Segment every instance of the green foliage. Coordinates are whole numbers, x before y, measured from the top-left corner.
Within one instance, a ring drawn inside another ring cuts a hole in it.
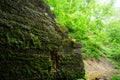
[[[110,38],[111,43],[112,42],[115,42],[119,44],[120,44],[120,38],[119,40],[120,36],[120,22],[119,24],[120,20],[116,21],[114,20],[113,22],[112,20],[110,24],[109,25],[108,33],[109,32],[108,34]]]
[[[94,57],[98,58],[102,56],[106,56],[108,57],[112,55],[113,53],[117,53],[117,55],[120,51],[120,49],[118,48],[120,44],[120,25],[119,20],[120,19],[116,20],[115,15],[113,15],[114,8],[113,7],[114,1],[112,1],[107,4],[101,4],[96,1],[98,0],[59,0],[45,0],[50,6],[51,10],[56,14],[56,21],[60,23],[64,26],[67,27],[70,32],[70,35],[75,36],[73,37],[77,40],[75,41],[80,41],[83,45],[83,53],[84,53],[90,57]]]
[[[115,64],[116,65],[115,68],[120,69],[120,31],[120,15],[116,14],[119,13],[114,10],[116,10],[113,5],[115,1],[113,0],[107,4],[102,4],[97,2],[100,2],[96,0],[45,0],[50,6],[51,10],[55,13],[56,17],[56,21],[60,23],[64,26],[67,27],[70,33],[69,34],[73,36],[76,40],[74,41],[78,41],[81,42],[83,46],[82,48],[82,52],[83,52],[85,56],[99,59],[99,58],[104,56],[105,57],[112,59],[112,60]],[[113,76],[113,80],[119,80],[119,78],[115,76],[114,78]]]
[[[113,75],[112,80],[120,80],[120,76],[114,76]]]

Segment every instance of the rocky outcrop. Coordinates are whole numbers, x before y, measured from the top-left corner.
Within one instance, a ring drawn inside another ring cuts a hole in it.
[[[44,0],[0,0],[0,51],[0,78],[3,80],[27,80],[31,79],[35,80],[39,79],[40,80],[63,80],[61,79],[68,80],[73,80],[79,78],[83,78],[84,76],[84,67],[82,57],[79,51],[81,47],[81,45],[72,41],[68,36],[68,32],[66,28],[62,27],[58,24],[55,22],[54,18],[55,18],[54,14],[50,11],[49,6],[46,5],[43,1]]]

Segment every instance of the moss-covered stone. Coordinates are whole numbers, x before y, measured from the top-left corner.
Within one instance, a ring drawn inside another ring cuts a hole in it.
[[[60,80],[62,79],[71,80],[84,77],[84,71],[82,59],[81,54],[74,54],[74,50],[73,43],[69,38],[68,40],[68,32],[66,28],[62,27],[58,24],[55,22],[53,14],[50,10],[48,6],[42,1],[44,0],[0,0],[0,77],[4,80]]]

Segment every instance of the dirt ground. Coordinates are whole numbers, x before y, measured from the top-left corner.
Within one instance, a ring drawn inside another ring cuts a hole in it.
[[[115,71],[111,63],[106,59],[103,58],[99,60],[94,59],[90,59],[84,60],[85,67],[86,75],[88,79],[89,80],[111,80],[112,76],[111,78],[112,75]]]

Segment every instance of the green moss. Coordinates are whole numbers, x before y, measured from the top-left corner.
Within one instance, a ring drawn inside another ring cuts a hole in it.
[[[82,61],[82,57],[81,54],[72,54],[70,55],[65,55],[62,59],[61,57],[60,63],[61,69],[63,73],[62,74],[63,76],[67,75],[66,78],[68,77],[71,78],[67,80],[73,80],[81,78],[84,78],[85,73],[84,69],[84,65]]]
[[[44,13],[37,11],[43,15],[41,16],[37,14],[39,13],[34,12],[34,11],[29,14],[30,12],[27,8],[26,10],[24,5],[23,7],[25,8],[19,13],[18,14],[16,10],[21,10],[21,6],[20,8],[16,3],[12,1],[9,1],[5,3],[0,2],[0,37],[1,35],[0,42],[0,65],[0,76],[1,78],[6,80],[11,79],[11,80],[24,79],[24,80],[37,79],[45,80],[49,79],[49,80],[53,78],[51,72],[49,71],[49,67],[53,65],[50,64],[53,62],[49,61],[50,52],[59,47],[60,43],[61,43],[60,38],[61,37],[57,31],[53,31],[49,26],[54,25],[49,21],[52,21],[48,18],[49,19],[42,19],[45,18]],[[11,7],[7,6],[9,5],[13,6]],[[2,7],[6,6],[6,9]],[[34,19],[31,18],[34,16]],[[29,4],[29,3],[30,2],[26,3]],[[42,3],[40,4],[45,4],[43,3]]]
[[[0,74],[2,78],[6,80],[7,79],[22,79],[22,78],[26,80],[28,79],[37,78],[41,79],[42,80],[53,78],[51,77],[51,73],[48,70],[49,66],[51,66],[51,62],[49,61],[47,57],[39,56],[31,54],[19,53],[14,52],[14,50],[12,51],[14,53],[11,53],[11,51],[7,50],[8,51],[2,51],[1,54],[0,58],[1,56],[0,62],[1,60],[0,66],[1,64],[0,70]],[[7,55],[4,55],[5,54]],[[2,59],[3,58],[5,59]]]
[[[76,65],[78,64],[74,61],[78,61],[70,54],[74,52],[73,51],[71,40],[68,39],[68,33],[67,29],[62,27],[58,24],[57,25],[55,21],[52,17],[52,14],[49,8],[43,1],[44,0],[25,0],[15,1],[9,0],[7,1],[4,0],[0,1],[0,77],[4,80],[55,80],[67,79],[71,80],[72,78],[76,79],[78,73],[75,73],[80,70],[72,67],[76,67],[74,66],[69,67],[71,68],[66,68],[72,65]],[[69,54],[65,55],[65,49],[67,49],[66,53],[68,53]],[[70,61],[72,57],[73,61]],[[55,65],[57,69],[55,69],[54,68]],[[73,74],[71,70],[73,68],[73,72]],[[63,53],[62,55],[58,53]],[[54,70],[52,73],[52,68]],[[46,12],[48,15],[45,15]],[[46,11],[45,13],[44,11],[45,9]],[[82,76],[83,78],[83,73]]]

